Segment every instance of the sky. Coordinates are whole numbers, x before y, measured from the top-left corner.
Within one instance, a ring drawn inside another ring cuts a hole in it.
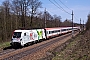
[[[72,15],[71,14],[72,14],[72,10],[73,10],[74,16],[73,20],[75,23],[80,23],[80,18],[81,18],[81,22],[83,24],[83,21],[84,21],[84,23],[86,23],[88,18],[87,17],[90,12],[90,0],[40,0],[42,2],[42,7],[43,7],[41,10],[43,10],[44,11],[46,7],[46,9],[51,15],[55,15],[56,14],[57,16],[61,16],[62,19],[61,19],[61,21],[65,21],[66,19],[69,19],[70,20],[72,19]],[[59,8],[57,6],[61,6],[62,8]],[[62,10],[62,8],[63,8],[65,11]],[[66,10],[68,13],[65,12]],[[54,2],[56,1],[57,3]],[[57,5],[58,3],[59,5]],[[57,5],[56,7],[55,5]],[[53,3],[50,3],[53,2]],[[67,14],[70,13],[70,14]],[[52,1],[50,2],[50,1]],[[60,2],[60,1],[62,1]],[[61,3],[61,2],[63,2]],[[56,4],[54,5],[54,4]],[[68,6],[66,7],[66,6]],[[67,7],[69,7],[67,8]],[[54,4],[53,3],[54,3]],[[63,3],[63,4],[62,4]]]
[[[61,19],[61,21],[65,21],[66,19],[72,20],[72,15],[71,15],[72,14],[72,9],[74,14],[73,20],[75,23],[80,23],[80,18],[81,18],[81,22],[83,24],[83,20],[85,24],[87,22],[87,16],[88,16],[88,14],[90,13],[90,0],[38,0],[42,2],[42,8],[39,9],[40,11],[45,11],[45,7],[48,12],[53,16],[53,15],[61,16],[62,19]],[[4,0],[0,0],[0,5]],[[62,10],[62,8],[63,8],[65,11]],[[57,3],[54,2],[56,1]],[[52,4],[51,2],[53,2]],[[55,5],[57,5],[56,7]],[[59,6],[59,8],[57,6]],[[66,12],[68,12],[67,14]],[[50,1],[52,1],[50,2]],[[60,1],[62,1],[60,2]],[[61,2],[63,2],[61,3]],[[54,4],[56,4],[54,5]],[[66,6],[68,6],[66,7]],[[63,7],[61,8],[61,7]],[[67,7],[69,7],[67,8]],[[65,12],[65,11],[67,11]],[[53,4],[54,3],[54,4]],[[62,3],[63,3],[63,4]],[[59,5],[58,5],[59,4]],[[60,6],[61,6],[61,7]],[[69,13],[69,14],[68,14]]]

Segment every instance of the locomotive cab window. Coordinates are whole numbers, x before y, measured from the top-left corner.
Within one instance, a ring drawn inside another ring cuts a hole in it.
[[[13,37],[14,38],[20,38],[21,36],[21,32],[14,32]]]

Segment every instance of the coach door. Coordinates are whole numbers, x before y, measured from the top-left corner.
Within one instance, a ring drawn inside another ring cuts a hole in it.
[[[29,41],[29,34],[30,33],[26,32],[24,34],[23,40],[24,38],[24,43],[28,43]]]

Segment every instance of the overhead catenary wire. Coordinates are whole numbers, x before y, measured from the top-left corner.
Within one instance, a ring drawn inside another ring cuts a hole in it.
[[[74,13],[74,18],[79,21],[80,18],[75,14]],[[78,18],[79,18],[79,19],[78,20]]]
[[[64,6],[70,10],[73,10],[71,9],[67,6],[60,0],[59,0]]]
[[[53,1],[65,12],[71,15],[71,13],[67,12],[64,8],[60,6],[61,5],[57,3],[56,0]]]
[[[60,0],[59,0],[64,6],[70,10],[72,10],[67,6]],[[79,20],[75,14],[74,17],[74,18],[79,21]]]
[[[70,10],[73,10],[71,9],[67,6],[60,0],[59,0],[64,6]],[[74,18],[79,21],[79,20],[75,14],[74,13]]]
[[[53,12],[48,10],[47,8],[46,10],[47,12],[53,14],[54,16],[54,13]]]
[[[74,14],[74,18],[79,21],[79,20]]]
[[[54,2],[52,2],[51,0],[48,0],[57,7],[61,10],[68,14],[71,15],[71,13],[68,12],[62,8],[58,3],[54,0]],[[54,2],[55,2],[55,3]],[[56,3],[56,4],[55,3]],[[57,4],[57,5],[56,4]],[[58,5],[58,6],[57,6]]]
[[[55,4],[50,0],[49,1],[57,7],[62,10],[60,7]]]
[[[64,8],[60,6],[61,5],[57,3],[56,0],[52,0],[55,2],[53,2],[50,0],[49,1],[61,10],[70,15],[73,15],[71,13],[67,12]],[[59,0],[62,4],[70,10],[72,11],[74,10],[72,10],[68,7],[60,0]],[[74,17],[76,20],[79,20],[76,16],[75,14]]]

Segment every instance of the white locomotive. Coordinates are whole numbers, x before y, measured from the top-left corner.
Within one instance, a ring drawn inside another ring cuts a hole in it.
[[[15,30],[13,33],[11,43],[10,41],[11,46],[19,46],[20,45],[21,46],[30,45],[30,43],[37,42],[40,40],[42,40],[53,37],[59,35],[64,34],[70,32],[72,32],[72,27],[60,27],[58,28],[52,28],[38,29],[24,30]],[[73,27],[73,30],[78,30],[81,28],[77,27]]]

